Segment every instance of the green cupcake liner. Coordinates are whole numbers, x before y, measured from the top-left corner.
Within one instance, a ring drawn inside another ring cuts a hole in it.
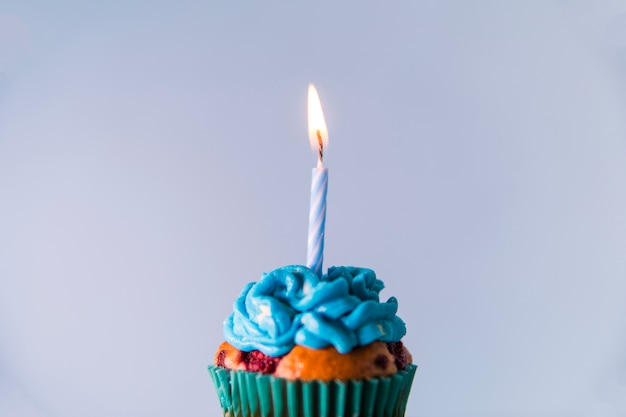
[[[417,369],[417,365],[411,365],[391,376],[361,380],[337,381],[294,381],[253,372],[235,371],[211,365],[208,369],[216,388],[224,416],[229,417],[403,417],[413,379]]]

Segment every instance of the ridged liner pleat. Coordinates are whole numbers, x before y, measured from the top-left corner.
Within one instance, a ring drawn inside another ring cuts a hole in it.
[[[215,366],[208,367],[217,392],[224,415],[228,417],[403,417],[412,382],[418,366],[408,365],[405,369],[389,377],[343,381],[294,381],[251,372],[229,370]]]

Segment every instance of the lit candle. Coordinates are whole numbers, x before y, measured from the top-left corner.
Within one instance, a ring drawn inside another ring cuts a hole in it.
[[[323,166],[323,160],[324,150],[328,142],[328,137],[326,125],[318,94],[314,86],[310,84],[308,90],[308,129],[310,141],[313,148],[317,152],[318,158],[317,166],[313,168],[312,175],[309,221],[307,259],[307,267],[311,268],[320,278],[322,275],[323,256],[326,210],[326,203],[328,179],[328,169]]]

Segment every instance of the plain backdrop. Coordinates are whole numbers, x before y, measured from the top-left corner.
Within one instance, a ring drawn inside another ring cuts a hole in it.
[[[219,416],[219,404],[206,369],[222,339],[221,326],[242,286],[278,266],[305,263],[310,177],[315,158],[306,133],[306,90],[311,81],[318,87],[330,133],[325,162],[329,170],[325,265],[356,265],[374,268],[387,285],[382,295],[399,297],[399,315],[409,324],[405,341],[419,367],[406,416],[411,417],[625,417],[626,409],[626,5],[621,1],[316,1],[25,1],[0,2],[0,415],[10,417]]]

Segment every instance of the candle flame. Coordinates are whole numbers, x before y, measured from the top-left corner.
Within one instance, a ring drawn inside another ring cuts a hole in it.
[[[323,150],[328,146],[328,136],[327,129],[318,93],[313,84],[309,84],[308,91],[308,127],[309,137],[312,148],[318,152],[318,162],[321,164],[323,156]]]

